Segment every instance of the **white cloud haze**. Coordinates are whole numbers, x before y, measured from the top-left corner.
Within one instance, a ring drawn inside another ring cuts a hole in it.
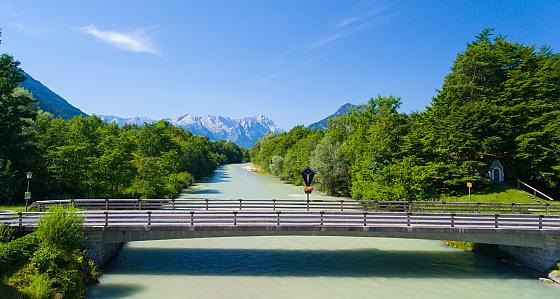
[[[141,53],[146,53],[158,56],[162,56],[161,55],[158,49],[144,33],[143,31],[134,31],[129,33],[125,33],[113,31],[102,31],[98,29],[93,25],[91,25],[81,28],[81,31],[96,38],[97,39],[126,51]]]
[[[352,17],[351,17],[339,20],[340,21],[335,22],[335,26],[338,27],[343,27],[360,21],[364,18],[358,16],[354,16]]]

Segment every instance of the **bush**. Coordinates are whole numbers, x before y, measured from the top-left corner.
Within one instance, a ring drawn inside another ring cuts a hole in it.
[[[15,272],[16,270],[29,261],[38,247],[40,242],[35,233],[32,233],[12,241],[10,243],[0,244],[0,274],[6,274]]]
[[[6,225],[0,225],[0,243],[7,243],[17,238],[17,230],[14,228],[10,226]]]
[[[61,254],[58,250],[47,247],[40,247],[35,253],[30,262],[34,269],[39,273],[43,273],[50,274],[54,273],[58,270],[58,266],[61,262]]]
[[[76,214],[75,209],[61,206],[55,206],[49,209],[49,212],[41,217],[36,233],[38,237],[45,246],[61,250],[69,254],[75,250],[83,248],[83,243],[85,239],[83,228],[83,217]]]
[[[31,279],[29,285],[21,290],[32,298],[42,299],[46,299],[55,298],[56,291],[53,287],[53,282],[48,276],[43,274],[35,275],[30,276]]]
[[[87,258],[85,251],[77,251],[70,255],[66,254],[64,251],[45,246],[37,250],[29,262],[9,279],[9,284],[14,286],[32,298],[53,298],[54,294],[59,294],[65,298],[82,298],[85,296],[86,286],[97,281],[97,273],[94,263]]]
[[[72,208],[57,206],[50,209],[48,214],[42,215],[36,232],[24,236],[7,243],[0,243],[0,276],[9,277],[8,285],[16,288],[21,292],[20,297],[43,298],[63,297],[68,298],[85,298],[86,285],[97,281],[97,270],[93,262],[87,258],[86,252],[83,248],[83,242],[85,238],[82,225],[84,220]],[[11,231],[6,230],[6,235],[11,237],[13,235]]]

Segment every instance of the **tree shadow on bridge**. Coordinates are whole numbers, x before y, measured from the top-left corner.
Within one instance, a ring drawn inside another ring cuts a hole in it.
[[[461,251],[408,251],[371,249],[330,251],[326,250],[278,250],[256,249],[190,249],[142,248],[126,247],[114,264],[112,273],[126,274],[201,275],[236,276],[290,276],[311,277],[315,276],[348,277],[420,278],[457,278],[464,279],[477,278],[523,278],[523,275],[491,258]]]

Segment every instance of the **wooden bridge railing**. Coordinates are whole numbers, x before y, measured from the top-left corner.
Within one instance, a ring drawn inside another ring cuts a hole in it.
[[[35,202],[31,205],[40,211],[53,204],[73,205],[79,209],[90,210],[165,210],[171,209],[200,210],[295,210],[311,211],[316,210],[337,210],[341,211],[352,210],[365,210],[377,212],[430,212],[453,213],[528,214],[560,214],[560,204],[542,203],[501,203],[479,202],[448,202],[416,201],[412,202],[400,201],[359,201],[346,199],[336,200],[327,199],[323,200],[264,199],[130,199],[75,199],[73,200],[51,200]]]
[[[458,213],[423,213],[401,212],[319,211],[234,211],[178,210],[106,210],[90,210],[77,212],[84,216],[84,226],[88,228],[101,229],[109,228],[127,229],[157,227],[174,228],[179,229],[186,226],[252,226],[256,227],[269,226],[327,226],[350,227],[416,227],[451,228],[457,227],[468,228],[510,228],[524,230],[560,229],[560,215],[486,214]],[[41,215],[47,212],[1,212],[0,217],[0,223],[22,228],[33,229],[37,224]]]

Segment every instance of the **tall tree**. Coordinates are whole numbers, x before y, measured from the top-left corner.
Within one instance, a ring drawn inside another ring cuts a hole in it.
[[[311,166],[317,173],[317,180],[320,185],[327,193],[332,195],[337,193],[336,188],[340,182],[347,180],[348,176],[347,166],[342,161],[339,147],[330,136],[325,136],[317,145],[311,156]]]

